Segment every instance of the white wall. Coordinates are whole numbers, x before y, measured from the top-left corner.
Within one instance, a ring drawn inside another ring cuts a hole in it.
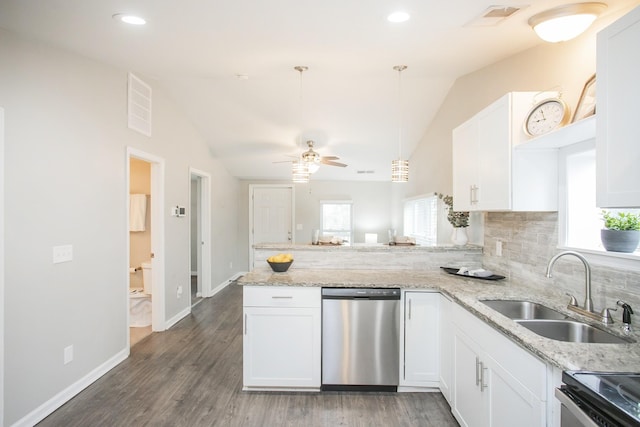
[[[392,227],[391,215],[392,209],[392,188],[394,184],[390,182],[316,181],[311,180],[308,184],[295,184],[295,223],[302,225],[302,230],[295,230],[295,239],[298,244],[310,243],[312,230],[320,228],[320,200],[353,200],[354,229],[354,243],[364,243],[364,233],[377,233],[379,242],[386,242],[388,229]],[[248,269],[249,239],[249,184],[287,184],[291,182],[275,181],[258,181],[242,180],[240,186],[239,201],[239,249],[244,268]]]
[[[126,92],[127,70],[118,70],[68,52],[27,41],[0,29],[0,94],[6,118],[5,207],[5,339],[4,424],[14,424],[115,356],[128,351],[126,316],[128,308],[127,279],[128,274],[126,207],[126,147],[130,146],[166,159],[165,204],[166,315],[168,319],[188,309],[188,297],[176,298],[175,287],[179,284],[189,286],[189,219],[169,217],[170,206],[187,205],[189,198],[189,166],[212,173],[213,284],[217,285],[234,274],[228,267],[230,261],[236,261],[236,252],[227,250],[227,242],[236,242],[238,183],[211,154],[201,136],[154,82],[142,76],[153,88],[154,135],[149,138],[126,128]],[[52,265],[52,246],[73,244],[73,262]],[[63,348],[74,346],[74,361],[63,365]]]
[[[482,109],[506,93],[513,91],[545,91],[560,87],[563,93],[563,98],[574,110],[585,82],[595,73],[596,33],[624,13],[624,11],[614,15],[602,17],[585,34],[571,41],[554,44],[542,43],[536,47],[507,58],[457,79],[410,159],[410,182],[398,190],[397,198],[410,197],[434,191],[452,195],[452,130]],[[469,232],[472,234],[471,242],[482,243],[482,215],[474,215]]]

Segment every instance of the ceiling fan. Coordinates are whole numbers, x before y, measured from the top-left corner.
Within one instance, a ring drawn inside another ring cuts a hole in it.
[[[313,150],[314,143],[312,140],[308,140],[307,143],[308,149],[301,154],[300,159],[308,165],[310,173],[314,173],[318,169],[321,164],[332,166],[342,167],[346,167],[346,164],[334,161],[340,158],[336,156],[322,156],[317,152]],[[273,162],[276,163],[282,163],[280,162]]]

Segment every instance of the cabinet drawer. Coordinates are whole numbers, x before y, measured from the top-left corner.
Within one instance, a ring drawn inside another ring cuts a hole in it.
[[[248,307],[321,307],[321,287],[299,287],[277,286],[243,286],[243,306]]]

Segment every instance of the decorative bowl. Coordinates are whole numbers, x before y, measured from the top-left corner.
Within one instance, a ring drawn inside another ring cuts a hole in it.
[[[271,267],[274,272],[286,272],[289,268],[293,262],[293,260],[292,260],[288,262],[275,262],[267,261],[268,263]]]

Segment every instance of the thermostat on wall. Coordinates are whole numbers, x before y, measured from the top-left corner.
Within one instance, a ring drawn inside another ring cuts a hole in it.
[[[172,208],[172,215],[178,217],[182,217],[186,216],[186,208],[181,206],[176,206]]]

